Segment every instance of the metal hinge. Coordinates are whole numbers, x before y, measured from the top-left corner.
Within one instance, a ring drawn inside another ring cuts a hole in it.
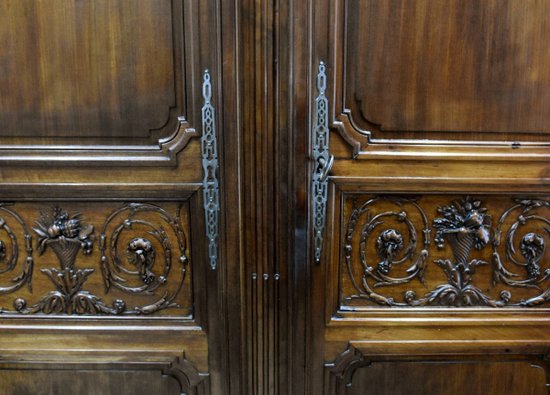
[[[334,160],[334,156],[330,155],[329,146],[328,107],[328,100],[325,94],[327,81],[325,64],[321,61],[319,65],[317,77],[317,85],[318,95],[315,100],[314,108],[313,133],[313,157],[314,167],[312,177],[312,212],[314,235],[314,255],[316,264],[320,262],[323,244],[323,235],[326,219],[326,210],[328,194],[328,174],[332,167]]]
[[[203,185],[203,200],[205,215],[206,236],[209,244],[208,248],[210,264],[211,268],[215,270],[218,262],[219,215],[220,208],[219,201],[219,184],[217,176],[218,165],[218,154],[216,132],[216,125],[215,110],[211,103],[212,91],[211,79],[209,71],[205,69],[203,80],[202,92],[204,100],[202,110],[202,131],[201,144],[202,164],[204,172]]]

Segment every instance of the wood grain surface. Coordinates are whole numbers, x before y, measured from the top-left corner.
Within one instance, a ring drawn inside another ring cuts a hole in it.
[[[347,40],[346,55],[346,100],[357,120],[368,120],[386,130],[403,132],[393,134],[396,138],[419,137],[406,131],[434,131],[457,132],[439,135],[460,140],[460,132],[469,131],[497,133],[548,133],[550,97],[550,62],[545,39],[550,33],[550,4],[546,1],[535,0],[453,1],[424,0],[414,1],[360,1],[352,0],[347,2],[346,23]]]
[[[39,137],[122,137],[127,138],[148,137],[151,130],[161,128],[169,120],[170,107],[175,105],[175,83],[172,34],[171,2],[143,0],[133,1],[107,1],[87,2],[56,0],[48,2],[23,0],[19,1],[3,1],[0,5],[0,40],[3,50],[0,56],[0,137],[26,136]]]

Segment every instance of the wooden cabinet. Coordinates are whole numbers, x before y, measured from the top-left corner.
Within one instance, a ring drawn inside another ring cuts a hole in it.
[[[544,0],[395,0],[239,0],[234,2],[210,0],[0,0],[0,362],[1,394],[274,394],[547,394],[550,263],[549,134],[550,114],[550,57],[545,44],[550,32],[550,1]]]

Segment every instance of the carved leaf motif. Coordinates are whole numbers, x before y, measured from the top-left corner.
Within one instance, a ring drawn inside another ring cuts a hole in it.
[[[421,219],[423,212],[416,200],[407,200],[392,196],[378,196],[367,200],[361,205],[354,204],[346,227],[344,253],[351,285],[358,292],[345,298],[344,303],[357,299],[366,299],[378,304],[389,306],[422,306],[433,305],[467,307],[472,306],[502,307],[507,306],[535,307],[550,300],[550,268],[545,260],[546,246],[550,237],[550,202],[542,199],[515,199],[516,204],[504,212],[493,227],[492,219],[479,198],[464,197],[437,208],[435,217],[431,222],[437,247],[451,253],[449,259],[436,259],[431,266],[428,260],[430,227],[426,226],[423,230],[425,248],[416,254],[413,265],[405,269],[407,276],[397,278],[388,276],[398,261],[398,255],[416,251],[416,232],[410,232],[410,241],[407,247],[399,242],[401,237],[405,238],[405,233],[387,225],[389,218],[402,219],[405,224],[411,210],[407,203],[417,205]],[[498,297],[490,297],[483,286],[478,286],[474,283],[483,277],[476,274],[477,268],[488,265],[488,261],[471,256],[474,250],[484,250],[489,243],[492,247],[491,260],[492,284],[536,290],[540,293],[528,298],[514,300],[510,289],[500,289]],[[425,272],[439,266],[447,278],[446,282],[437,286],[418,298],[416,290],[404,290],[402,302],[377,290],[383,287],[394,287],[417,278],[425,285]],[[387,211],[388,205],[393,202],[400,208],[395,211]],[[377,242],[369,244],[368,239],[374,234],[378,235]],[[379,258],[378,264],[369,262],[373,255]],[[377,205],[384,201],[384,210],[376,210]],[[358,261],[362,267],[362,272],[357,271]],[[360,249],[356,255],[357,244]],[[417,219],[414,225],[420,223]]]

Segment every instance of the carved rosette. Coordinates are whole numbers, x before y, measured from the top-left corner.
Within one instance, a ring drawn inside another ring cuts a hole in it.
[[[175,301],[184,284],[189,261],[186,254],[187,243],[185,235],[181,226],[181,205],[175,218],[162,208],[156,205],[141,203],[132,203],[115,210],[107,219],[102,227],[99,242],[101,259],[100,263],[102,270],[106,293],[113,287],[126,293],[146,296],[154,295],[162,289],[167,287],[167,281],[172,272],[179,273],[178,285],[176,289],[162,291],[159,298],[154,303],[135,307],[125,313],[150,314],[165,308],[179,306]],[[177,241],[177,245],[172,245],[169,233],[173,235],[172,239]]]
[[[414,199],[395,197],[376,197],[367,201],[359,207],[353,209],[349,219],[346,231],[345,252],[345,258],[349,275],[357,294],[353,295],[347,299],[357,299],[366,298],[387,305],[395,305],[395,300],[375,291],[376,288],[405,284],[416,278],[423,284],[430,241],[430,233],[428,221],[424,212],[418,205]],[[397,275],[393,274],[395,267],[409,263],[403,275]],[[410,216],[411,211],[420,219],[423,228],[418,230]],[[378,258],[377,262],[369,260],[367,251],[371,248],[375,248]],[[353,254],[359,257],[360,267],[354,264]],[[359,248],[355,251],[354,243],[358,241]]]

